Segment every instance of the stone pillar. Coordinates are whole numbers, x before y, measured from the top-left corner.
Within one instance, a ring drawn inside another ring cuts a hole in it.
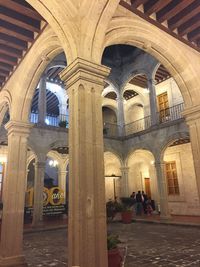
[[[167,183],[164,168],[165,167],[164,162],[161,162],[157,161],[156,163],[155,161],[155,166],[156,170],[157,178],[158,189],[160,202],[160,206],[161,218],[164,219],[169,219],[170,217],[170,215],[168,203],[168,196]]]
[[[186,123],[187,123],[189,127],[190,137],[192,152],[193,156],[194,166],[196,177],[197,188],[198,192],[199,200],[200,202],[200,107],[198,106],[197,106],[189,109],[187,109],[182,113],[185,117],[186,119]]]
[[[129,167],[124,167],[126,166],[120,168],[122,176],[121,177],[121,181],[122,189],[121,187],[122,197],[128,197],[129,195],[129,190],[128,177]]]
[[[39,86],[39,90],[38,105],[38,124],[43,125],[45,124],[46,112],[46,77],[47,76],[43,75],[40,80]]]
[[[24,208],[25,201],[26,179],[27,155],[27,141],[30,131],[31,125],[27,123],[20,122],[14,121],[9,121],[5,126],[8,132],[8,151],[7,174],[4,181],[3,193],[4,197],[3,208],[1,231],[0,258],[0,266],[27,266],[23,254],[23,230]]]
[[[150,110],[151,120],[151,124],[152,126],[157,124],[158,122],[158,117],[157,102],[155,86],[155,82],[154,79],[148,79],[147,82],[148,87],[149,91]]]
[[[105,198],[104,163],[104,154],[102,119],[102,101],[101,94],[103,90],[104,83],[104,79],[109,75],[110,69],[104,66],[93,63],[80,58],[77,58],[74,62],[61,72],[61,79],[63,79],[67,88],[69,97],[69,195],[68,248],[68,266],[95,267],[108,267],[107,256],[107,238],[106,221]]]
[[[34,189],[34,194],[33,211],[33,215],[32,226],[34,227],[38,227],[42,225],[43,221],[43,191],[44,185],[45,167],[46,163],[45,161],[39,162],[41,161],[36,161],[35,164],[35,170]]]
[[[124,129],[125,125],[124,112],[124,100],[123,96],[120,95],[117,99],[118,108],[117,113],[117,123],[119,127],[119,135],[122,136],[125,134],[125,127]]]

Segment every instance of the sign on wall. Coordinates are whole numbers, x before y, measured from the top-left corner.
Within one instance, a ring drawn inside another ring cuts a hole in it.
[[[49,215],[53,216],[62,214],[66,213],[66,207],[65,203],[64,192],[61,188],[57,187],[48,188],[44,187],[43,192],[43,215]],[[34,188],[31,188],[27,190],[26,194],[25,207],[25,215],[30,215],[31,217],[33,212],[34,194]]]

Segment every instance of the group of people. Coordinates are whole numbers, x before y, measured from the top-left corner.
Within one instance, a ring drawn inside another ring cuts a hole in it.
[[[153,211],[152,205],[152,201],[150,197],[147,196],[144,191],[138,191],[138,193],[132,192],[133,193],[129,196],[134,199],[134,204],[135,214],[138,215],[142,215],[143,213],[149,215],[151,215]]]

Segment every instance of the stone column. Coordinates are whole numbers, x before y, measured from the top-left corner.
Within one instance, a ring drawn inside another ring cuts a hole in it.
[[[46,112],[46,77],[47,76],[43,75],[40,80],[39,89],[38,106],[38,124],[43,125],[45,124]]]
[[[124,167],[126,166],[120,168],[122,176],[121,178],[121,182],[122,188],[121,187],[122,196],[124,197],[128,197],[129,195],[129,190],[128,177],[129,167]]]
[[[155,161],[155,166],[156,170],[157,178],[158,189],[160,202],[160,208],[161,216],[159,216],[163,219],[169,219],[170,217],[170,215],[168,203],[168,196],[167,183],[164,168],[165,167],[164,162],[161,162],[157,161],[156,163]]]
[[[117,99],[118,108],[117,113],[117,123],[119,127],[119,135],[122,136],[123,136],[125,132],[125,127],[124,129],[125,125],[124,112],[124,100],[123,96],[120,95]]]
[[[193,157],[195,173],[196,175],[196,180],[198,193],[199,199],[199,203],[200,201],[200,106],[196,106],[185,110],[182,114],[185,116],[186,120],[187,125],[188,123],[189,128],[191,145]]]
[[[1,230],[0,258],[0,266],[27,266],[23,254],[23,230],[24,208],[25,201],[26,179],[27,155],[27,140],[30,132],[31,124],[15,121],[9,121],[5,126],[8,132],[8,151],[7,174],[4,181],[3,193],[4,197],[3,208],[3,212]]]
[[[35,170],[34,189],[34,194],[33,211],[33,215],[32,226],[34,227],[38,227],[42,225],[43,221],[43,191],[44,185],[45,167],[46,163],[45,161],[39,162],[41,161],[36,161],[35,164]]]
[[[151,124],[152,126],[157,124],[158,122],[158,117],[157,102],[155,86],[155,80],[153,79],[148,79],[147,82],[148,87],[149,91],[150,110],[151,120]]]
[[[107,239],[106,222],[105,199],[104,162],[103,152],[104,154],[102,119],[102,101],[101,94],[103,90],[104,83],[104,79],[108,76],[110,69],[104,66],[93,63],[80,58],[78,58],[62,72],[61,77],[64,81],[68,91],[69,99],[69,193],[68,250],[68,266],[94,267],[107,267]]]

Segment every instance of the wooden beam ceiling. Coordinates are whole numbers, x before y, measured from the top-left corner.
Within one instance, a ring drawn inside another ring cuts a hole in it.
[[[135,0],[128,2],[124,0],[120,0],[120,4],[142,18],[146,20],[159,28],[169,34],[193,48],[199,52],[200,52],[200,0],[149,0],[145,1]]]
[[[0,19],[0,71],[4,71],[3,74],[4,79],[1,79],[0,84],[0,89],[4,83],[12,73],[14,66],[17,66],[27,51],[30,46],[34,41],[37,35],[41,33],[41,21],[43,20],[40,14],[33,9],[25,0],[1,0],[0,3],[1,14]]]

